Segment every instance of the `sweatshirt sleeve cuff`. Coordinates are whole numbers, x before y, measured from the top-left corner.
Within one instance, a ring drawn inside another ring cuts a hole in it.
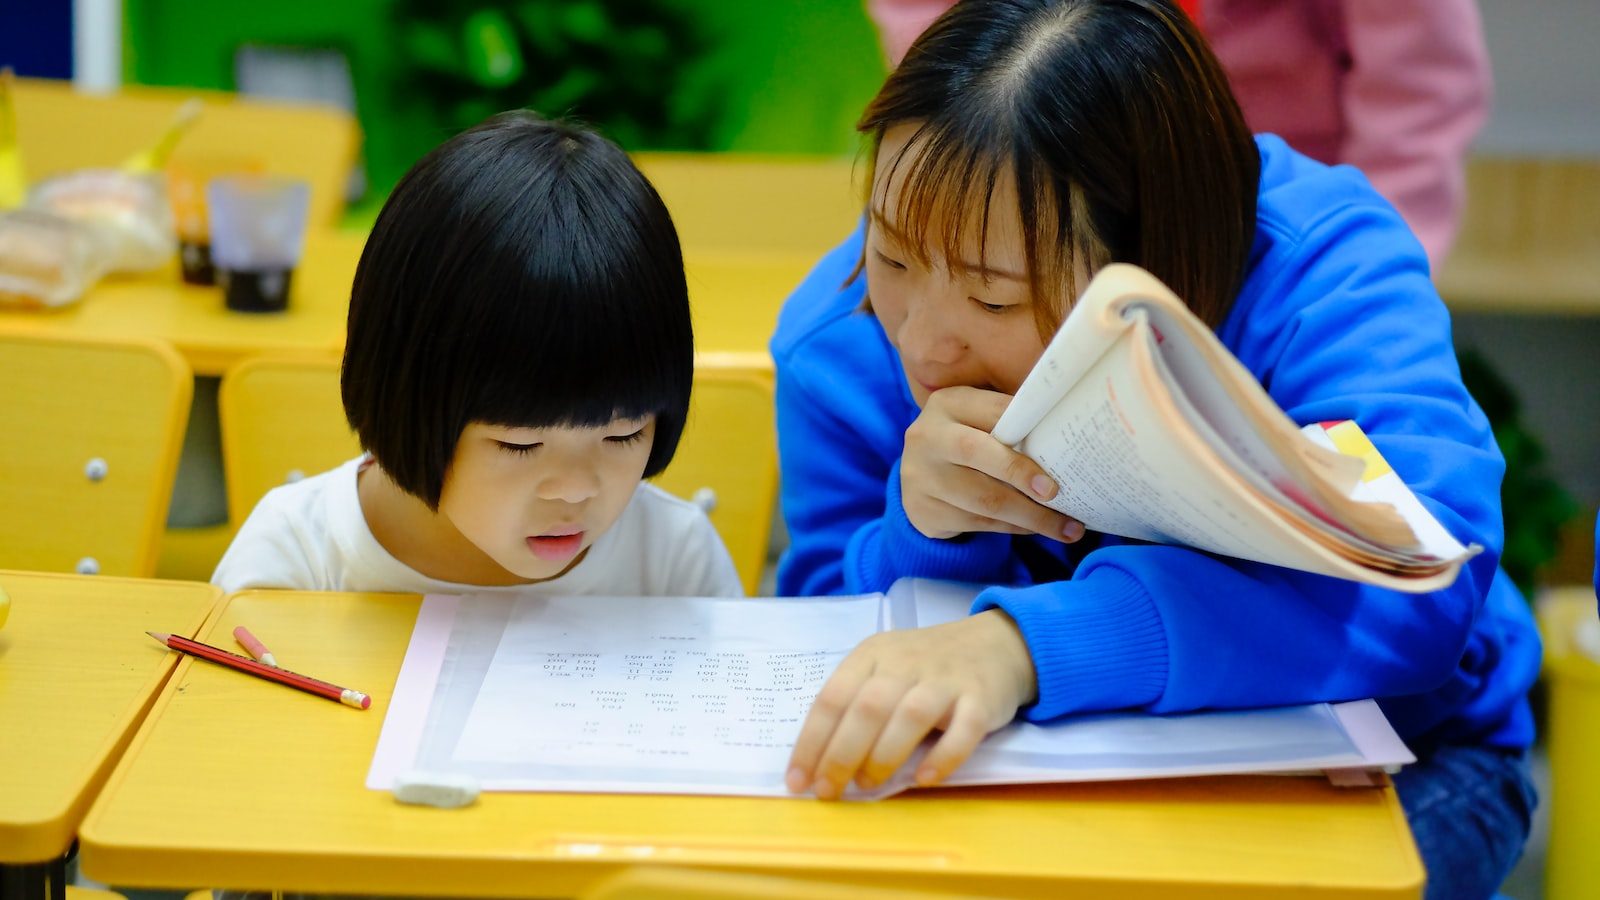
[[[861,590],[884,590],[899,577],[922,577],[934,579],[996,583],[1012,581],[1010,535],[995,533],[974,533],[951,539],[936,539],[925,536],[909,522],[902,501],[900,463],[897,459],[889,473],[884,514],[877,529],[864,529],[855,536],[846,552],[846,566],[856,574]]]
[[[999,608],[1015,621],[1033,658],[1038,684],[1037,702],[1019,711],[1028,721],[1045,721],[1069,713],[1142,707],[1156,701],[1165,689],[1168,669],[1167,642],[1156,607],[1141,583],[1120,570],[1101,567],[1083,579],[1024,588],[995,587],[983,591],[974,601],[972,613]]]

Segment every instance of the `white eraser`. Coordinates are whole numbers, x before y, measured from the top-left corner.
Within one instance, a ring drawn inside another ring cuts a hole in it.
[[[412,770],[396,777],[392,790],[395,799],[401,803],[432,806],[439,808],[457,808],[471,805],[477,798],[480,791],[477,780],[465,774]]]

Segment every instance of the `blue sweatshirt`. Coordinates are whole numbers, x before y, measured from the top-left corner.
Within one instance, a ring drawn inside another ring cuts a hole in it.
[[[1448,589],[1417,596],[1199,551],[1092,534],[1076,545],[986,532],[938,541],[915,531],[902,506],[899,468],[905,430],[918,414],[898,356],[875,317],[861,309],[865,279],[848,280],[862,254],[863,229],[822,260],[786,303],[770,348],[775,359],[783,508],[792,543],[778,570],[781,594],[814,595],[882,590],[903,575],[995,584],[978,596],[972,611],[1001,607],[1019,625],[1038,674],[1038,699],[1021,713],[1036,722],[1075,712],[1137,707],[1159,713],[1377,698],[1394,726],[1420,755],[1445,742],[1520,748],[1532,742],[1533,726],[1525,695],[1538,673],[1541,647],[1525,600],[1497,565],[1503,528],[1499,494],[1504,465],[1484,414],[1463,388],[1452,345],[1449,316],[1430,280],[1425,253],[1395,210],[1352,167],[1324,167],[1264,135],[1257,229],[1244,284],[1218,335],[1296,423],[1354,419],[1421,500],[1457,539],[1485,546]]]

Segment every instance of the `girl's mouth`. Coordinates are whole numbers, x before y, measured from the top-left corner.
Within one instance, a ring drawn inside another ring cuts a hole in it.
[[[562,561],[570,559],[581,549],[584,535],[583,530],[566,534],[551,534],[528,537],[527,544],[531,552],[541,559],[549,561]]]

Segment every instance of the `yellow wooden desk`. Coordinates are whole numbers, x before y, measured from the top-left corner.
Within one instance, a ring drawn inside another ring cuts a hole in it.
[[[293,277],[290,303],[286,312],[259,314],[226,310],[220,288],[183,284],[174,265],[142,276],[115,276],[102,281],[78,303],[53,311],[0,310],[0,330],[143,337],[171,342],[199,375],[221,375],[230,365],[248,356],[265,353],[332,352],[342,349],[351,280],[366,236],[352,233],[316,230],[307,237],[304,258]]]
[[[60,860],[70,847],[83,815],[174,666],[170,655],[143,634],[147,629],[193,634],[221,595],[214,587],[202,584],[0,571],[0,584],[12,599],[9,619],[0,630],[0,869],[28,869],[32,883],[42,888],[47,866],[60,879]]]
[[[237,624],[248,624],[286,666],[372,694],[373,707],[363,712],[205,663],[184,660],[81,828],[82,864],[91,878],[128,886],[212,885],[358,893],[571,896],[629,865],[644,863],[1028,897],[1058,897],[1071,887],[1096,897],[1416,897],[1423,874],[1395,795],[1388,789],[1336,789],[1319,779],[1249,778],[924,792],[875,804],[827,804],[808,800],[537,794],[487,794],[473,807],[451,811],[403,806],[362,784],[420,601],[415,596],[245,592],[226,599],[200,639],[223,645]]]

